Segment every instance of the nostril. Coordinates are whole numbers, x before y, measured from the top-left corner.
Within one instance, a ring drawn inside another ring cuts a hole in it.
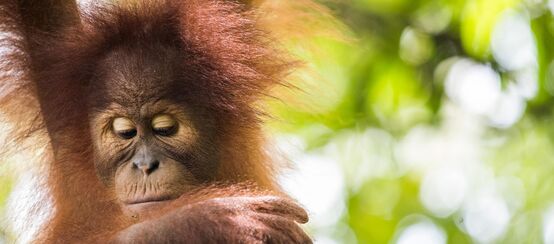
[[[150,168],[149,166],[150,170],[149,168],[150,172],[151,172],[155,170],[159,167],[159,161],[155,160],[156,161],[152,161],[150,164]]]
[[[154,171],[159,167],[159,161],[155,160],[154,161],[146,162],[145,161],[139,162],[135,162],[134,165],[139,169],[146,175],[150,174]]]

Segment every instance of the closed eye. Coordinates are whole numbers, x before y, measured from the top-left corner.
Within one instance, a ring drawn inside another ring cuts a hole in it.
[[[137,132],[137,130],[135,124],[130,119],[123,117],[118,117],[113,120],[112,125],[113,130],[116,135],[123,139],[130,139],[136,136]]]
[[[177,129],[177,121],[171,116],[167,114],[156,115],[152,120],[152,128],[153,130],[156,135],[165,136],[170,136],[176,133]]]

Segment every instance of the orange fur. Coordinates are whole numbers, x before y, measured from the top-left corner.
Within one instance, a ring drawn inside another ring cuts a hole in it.
[[[5,157],[25,145],[35,148],[47,148],[45,155],[52,155],[48,163],[48,187],[53,196],[55,209],[53,217],[41,232],[40,242],[73,242],[85,237],[101,236],[116,232],[143,220],[125,217],[110,189],[100,182],[94,168],[89,123],[89,110],[86,99],[92,88],[98,61],[107,53],[119,47],[155,46],[154,43],[179,43],[184,67],[193,71],[182,74],[191,81],[181,85],[191,91],[183,95],[191,104],[205,107],[215,114],[218,142],[221,164],[216,175],[216,182],[230,184],[249,182],[256,187],[237,187],[216,188],[184,197],[185,202],[220,196],[258,194],[265,191],[280,195],[274,176],[277,169],[264,149],[264,138],[261,128],[261,112],[257,104],[276,85],[283,84],[285,78],[294,63],[278,52],[270,35],[259,28],[256,12],[239,3],[217,0],[159,1],[151,0],[110,6],[99,7],[83,17],[81,24],[62,25],[57,29],[50,25],[43,28],[25,20],[16,2],[0,3],[0,21],[7,24],[3,31],[13,36],[0,40],[0,45],[13,47],[14,51],[0,63],[0,109],[6,116],[6,123],[17,124],[17,128],[11,132],[11,141],[3,145]]]

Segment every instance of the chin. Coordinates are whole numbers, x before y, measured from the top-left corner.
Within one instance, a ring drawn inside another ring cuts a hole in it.
[[[126,210],[131,213],[147,213],[156,211],[162,209],[173,201],[174,200],[163,200],[161,201],[150,201],[137,203],[125,204],[124,205],[125,210]]]

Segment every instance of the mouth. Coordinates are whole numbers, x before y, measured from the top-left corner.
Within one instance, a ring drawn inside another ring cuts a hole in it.
[[[165,205],[171,202],[174,198],[170,196],[143,196],[145,197],[141,197],[130,199],[123,201],[124,204],[127,209],[132,211],[133,212],[143,212],[151,210],[156,210],[161,208]]]
[[[167,201],[172,200],[172,197],[168,196],[141,196],[143,197],[139,197],[131,199],[130,199],[123,201],[126,205],[131,205],[148,203],[163,202]]]

